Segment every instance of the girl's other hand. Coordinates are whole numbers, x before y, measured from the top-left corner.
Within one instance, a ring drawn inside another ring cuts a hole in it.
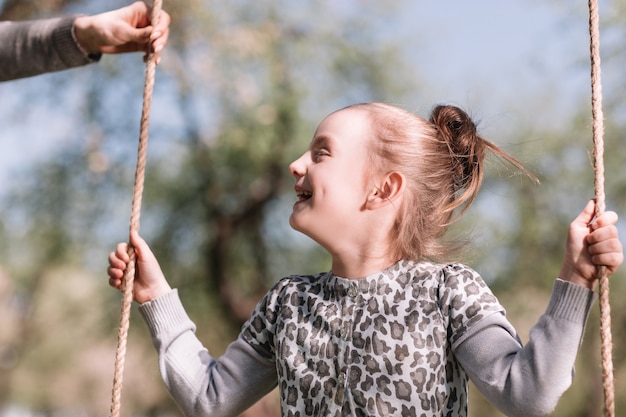
[[[593,289],[598,278],[598,266],[604,266],[608,275],[613,274],[622,263],[624,258],[622,245],[618,237],[618,231],[616,225],[618,218],[616,212],[606,211],[595,219],[595,200],[590,200],[584,209],[570,225],[566,242],[565,254],[559,278]]]

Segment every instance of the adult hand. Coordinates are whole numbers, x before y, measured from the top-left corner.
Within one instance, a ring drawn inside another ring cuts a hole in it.
[[[146,52],[145,59],[151,50],[157,54],[157,64],[160,60],[160,53],[166,44],[169,33],[170,16],[167,12],[161,11],[156,28],[151,26],[151,7],[146,3],[139,1],[128,6],[108,12],[90,16],[78,16],[74,22],[74,31],[76,39],[82,49],[89,53],[101,53],[112,54],[142,51]]]
[[[570,225],[566,242],[565,254],[559,278],[593,289],[598,278],[598,266],[604,266],[608,275],[613,274],[622,263],[624,258],[622,245],[618,237],[618,231],[616,225],[618,218],[616,212],[606,211],[595,219],[595,202],[591,199],[584,209]]]

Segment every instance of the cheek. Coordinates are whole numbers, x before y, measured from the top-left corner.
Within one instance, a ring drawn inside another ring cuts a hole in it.
[[[310,205],[319,209],[322,205],[340,211],[362,207],[368,197],[367,184],[364,173],[365,167],[356,163],[346,162],[339,167],[335,166],[330,170],[325,171],[309,172],[310,178],[314,193],[312,199],[309,201]]]
[[[310,207],[318,213],[322,213],[327,220],[342,218],[344,220],[352,218],[362,210],[365,204],[366,200],[364,192],[360,189],[356,189],[352,186],[340,187],[338,183],[337,186],[314,195],[314,197],[310,202]]]

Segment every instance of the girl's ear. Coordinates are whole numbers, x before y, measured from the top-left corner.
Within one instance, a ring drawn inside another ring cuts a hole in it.
[[[377,187],[373,189],[369,196],[366,204],[366,208],[371,209],[375,209],[392,203],[403,194],[405,183],[405,178],[401,173],[395,172],[391,172],[382,178],[382,183]]]

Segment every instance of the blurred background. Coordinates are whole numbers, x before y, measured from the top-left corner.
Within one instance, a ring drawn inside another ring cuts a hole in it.
[[[559,268],[567,225],[593,195],[588,16],[587,2],[529,0],[421,2],[405,0],[230,1],[188,0],[163,3],[172,18],[171,37],[156,75],[141,229],[198,326],[198,334],[215,355],[222,352],[268,287],[284,275],[328,270],[328,258],[314,243],[290,230],[287,221],[294,199],[288,164],[305,150],[317,124],[330,112],[351,103],[376,100],[395,103],[427,117],[434,104],[453,103],[471,112],[484,136],[520,158],[542,181],[539,186],[493,162],[488,169],[482,194],[455,230],[473,232],[471,256],[464,260],[482,274],[505,306],[523,340],[545,306]],[[96,65],[0,84],[0,417],[63,416],[100,416],[108,414],[121,296],[106,285],[107,256],[117,242],[127,240],[145,68],[140,54],[105,56]],[[626,217],[626,170],[623,166],[626,120],[626,1],[600,0],[607,206]],[[132,317],[122,400],[122,416],[181,416],[162,385],[148,333],[134,309]],[[575,417],[602,415],[602,401],[597,303],[578,356],[575,380],[553,415]],[[66,0],[0,0],[0,20],[21,20],[77,13],[97,13],[123,6],[126,1]],[[622,302],[626,275],[624,267],[611,280],[617,415],[626,413],[626,305]],[[279,416],[275,392],[247,412],[246,417]],[[502,416],[473,391],[469,413],[475,417]],[[623,219],[619,231],[626,236]]]

